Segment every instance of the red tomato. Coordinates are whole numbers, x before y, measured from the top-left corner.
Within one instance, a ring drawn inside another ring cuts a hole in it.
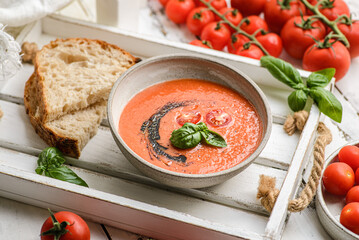
[[[196,46],[202,47],[205,48],[212,48],[211,45],[211,43],[209,41],[203,40],[202,41],[197,39],[192,41],[189,44]]]
[[[55,217],[59,223],[66,222],[70,223],[64,229],[68,230],[65,234],[61,236],[60,240],[90,240],[90,231],[88,226],[84,220],[81,217],[74,213],[65,211],[61,211],[54,214]],[[54,227],[51,217],[48,217],[43,224],[41,229],[41,233],[43,233]],[[41,240],[52,240],[54,239],[54,235],[41,235]]]
[[[254,44],[250,44],[249,48],[244,48],[244,46],[240,47],[237,51],[236,54],[242,56],[251,58],[259,60],[264,54],[262,50],[257,46]]]
[[[355,186],[351,188],[348,192],[346,196],[346,199],[345,200],[347,204],[351,202],[359,202],[359,186]]]
[[[283,9],[281,5],[284,1],[272,0],[270,0],[266,2],[264,9],[264,18],[267,23],[269,28],[271,31],[279,34],[282,28],[287,21],[291,18],[295,16],[300,16],[301,13],[305,13],[306,8],[305,7],[299,0],[291,1],[288,4],[287,8]]]
[[[224,111],[220,109],[215,109],[217,110],[212,110],[206,114],[206,122],[212,126],[215,127],[220,127],[228,125],[232,120],[232,118],[229,114]]]
[[[339,162],[335,162],[328,165],[323,174],[322,180],[326,191],[333,194],[338,195],[345,195],[354,184],[355,180],[354,177],[355,179],[354,173],[351,167],[345,163]]]
[[[345,227],[351,231],[357,234],[359,234],[359,202],[354,202],[347,204],[342,210],[340,217],[340,223]]]
[[[194,4],[193,0],[169,0],[169,1],[166,6],[165,11],[168,18],[175,23],[179,24],[184,23],[185,23],[188,15],[191,11],[191,10],[195,8],[195,4]]]
[[[313,22],[306,22],[309,16],[304,16],[305,23],[299,15],[288,20],[281,30],[281,37],[283,42],[283,46],[287,53],[291,56],[297,59],[301,59],[303,57],[304,53],[308,47],[315,43],[314,39],[320,40],[324,38],[326,34],[325,26],[318,20],[313,19]],[[303,26],[301,28],[294,24],[299,24]]]
[[[319,11],[330,20],[332,21],[336,19],[339,16],[344,14],[345,15],[350,16],[350,11],[347,4],[342,0],[334,0],[330,1],[324,2],[319,6]],[[312,0],[310,1],[312,5],[316,5],[318,1],[316,0]]]
[[[340,24],[338,25],[339,29],[345,36],[349,42],[350,44],[349,53],[350,51],[351,58],[353,58],[359,56],[359,21],[353,21],[352,25],[349,26],[345,24]]]
[[[359,166],[359,147],[351,145],[346,146],[342,147],[338,154],[338,158],[340,162],[343,162],[349,165],[353,170],[354,171],[356,171]]]
[[[282,41],[279,35],[278,35],[274,33],[267,33],[269,34],[262,35],[257,37],[257,39],[262,46],[267,50],[269,54],[275,57],[279,57],[279,56],[281,53],[283,48]]]
[[[218,11],[227,18],[226,19],[230,22],[235,26],[238,26],[242,19],[242,15],[241,14],[237,9],[231,8],[222,8],[222,9]],[[229,28],[231,32],[232,32],[236,31],[231,27],[228,25],[227,27]],[[219,18],[218,15],[217,17]],[[222,19],[217,19],[220,20]]]
[[[216,22],[212,22],[205,26],[202,31],[201,35],[201,39],[204,40],[210,41],[212,45],[213,49],[220,50],[222,50],[226,44],[227,44],[231,34],[227,27],[222,23]]]
[[[312,71],[316,71],[327,68],[335,68],[336,70],[335,77],[337,81],[344,77],[347,72],[348,72],[350,65],[351,60],[349,52],[347,48],[343,44],[339,42],[335,42],[330,48],[319,48],[318,44],[314,44],[308,48],[304,54],[302,63],[304,70]]]
[[[249,23],[248,24],[245,22],[241,25],[241,29],[249,34],[252,34],[256,32],[257,30],[262,29],[266,31],[268,31],[268,26],[266,22],[261,18],[260,17],[255,15],[252,15],[247,17]],[[262,35],[261,34],[261,33],[256,34],[256,36]]]
[[[195,35],[200,35],[201,32],[204,27],[205,26],[209,23],[214,21],[215,19],[214,13],[208,9],[204,7],[199,7],[194,9],[188,14],[186,22],[188,30]]]
[[[247,37],[241,34],[235,34],[237,35],[232,35],[228,42],[227,47],[228,52],[235,54],[239,48],[243,46],[246,43],[250,41]]]
[[[204,0],[207,2],[211,2],[211,6],[215,8],[216,10],[220,10],[220,9],[228,7],[226,0]],[[201,6],[207,6],[201,2],[198,4]]]
[[[238,9],[243,15],[244,16],[254,15],[258,15],[263,11],[266,0],[250,0],[252,1],[244,0],[231,0],[231,6],[234,8]]]
[[[199,111],[192,111],[188,112],[183,112],[179,114],[176,118],[177,123],[182,126],[183,125],[187,122],[193,123],[194,124],[198,123],[201,119],[201,115]]]
[[[169,0],[159,0],[160,3],[165,7]]]
[[[355,172],[355,181],[358,186],[359,184],[359,167]]]

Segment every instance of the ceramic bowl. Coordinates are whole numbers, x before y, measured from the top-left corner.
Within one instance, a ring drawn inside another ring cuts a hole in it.
[[[341,212],[345,204],[345,197],[341,196],[337,196],[329,193],[325,191],[322,180],[319,185],[317,190],[316,203],[316,208],[317,214],[322,224],[326,230],[334,239],[339,240],[344,240],[359,239],[359,235],[352,232],[343,226],[339,221]],[[338,154],[343,145],[331,155],[327,159],[324,166],[323,171],[330,164],[338,161]],[[355,145],[359,147],[359,140],[345,145]]]
[[[138,63],[123,74],[114,85],[110,94],[108,104],[108,120],[113,137],[120,149],[128,160],[138,169],[144,174],[164,184],[176,187],[187,188],[199,188],[206,187],[218,184],[236,175],[250,165],[261,152],[269,139],[272,121],[270,109],[265,96],[257,85],[240,71],[209,58],[196,55],[165,55],[151,58]],[[179,173],[163,169],[154,165],[143,159],[130,149],[121,137],[118,132],[119,119],[122,111],[132,97],[142,90],[152,85],[169,80],[180,79],[187,79],[185,78],[202,79],[228,86],[232,88],[250,101],[256,109],[263,124],[262,135],[261,141],[257,149],[246,159],[239,164],[229,169],[214,173],[206,174],[189,174]]]

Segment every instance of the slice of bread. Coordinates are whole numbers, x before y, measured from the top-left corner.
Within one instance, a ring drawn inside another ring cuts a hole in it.
[[[36,54],[35,63],[35,70],[37,77],[37,83],[39,98],[39,102],[38,119],[43,122],[51,121],[69,113],[85,108],[95,103],[107,100],[110,91],[114,83],[123,72],[135,64],[136,59],[130,54],[116,46],[99,40],[93,40],[81,38],[71,38],[69,39],[58,39],[47,44]]]
[[[44,123],[40,121],[39,114],[39,101],[36,82],[36,75],[32,73],[32,75],[25,85],[24,98],[24,103],[27,115],[29,115],[30,121],[38,135],[49,145],[56,147],[66,155],[77,158],[79,158],[81,151],[90,139],[92,137],[96,134],[99,126],[106,113],[106,101],[103,100],[88,107],[82,110],[67,114],[55,120]]]

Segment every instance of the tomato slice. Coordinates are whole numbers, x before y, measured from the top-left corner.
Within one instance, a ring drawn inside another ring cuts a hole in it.
[[[183,125],[187,122],[193,123],[194,124],[198,123],[201,119],[201,115],[199,111],[191,111],[187,112],[183,112],[179,114],[176,118],[176,120],[179,125]]]
[[[232,117],[226,112],[220,109],[214,109],[216,110],[212,110],[206,114],[206,119],[207,123],[214,127],[217,127],[224,126],[228,124],[232,121]]]

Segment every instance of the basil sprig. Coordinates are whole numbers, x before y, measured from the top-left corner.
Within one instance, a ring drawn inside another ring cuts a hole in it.
[[[65,159],[61,151],[54,147],[48,147],[41,152],[37,161],[38,166],[35,171],[39,175],[45,174],[45,176],[72,183],[83,186],[88,187],[87,183],[82,179],[74,172],[69,168],[63,165],[65,163]]]
[[[335,73],[335,68],[329,68],[314,72],[306,79],[306,84],[305,84],[298,71],[290,64],[280,59],[269,56],[263,56],[260,61],[262,66],[264,67],[277,79],[295,90],[288,97],[288,105],[294,112],[303,110],[309,97],[313,99],[321,112],[335,121],[340,123],[342,119],[342,105],[332,93],[323,88],[328,85]]]
[[[209,130],[205,123],[201,122],[195,124],[187,122],[182,127],[178,129],[173,131],[170,138],[171,143],[176,147],[181,149],[185,149],[192,148],[196,146],[203,140],[206,144],[211,145],[217,147],[226,147],[227,145],[225,139],[219,134],[211,130]]]

